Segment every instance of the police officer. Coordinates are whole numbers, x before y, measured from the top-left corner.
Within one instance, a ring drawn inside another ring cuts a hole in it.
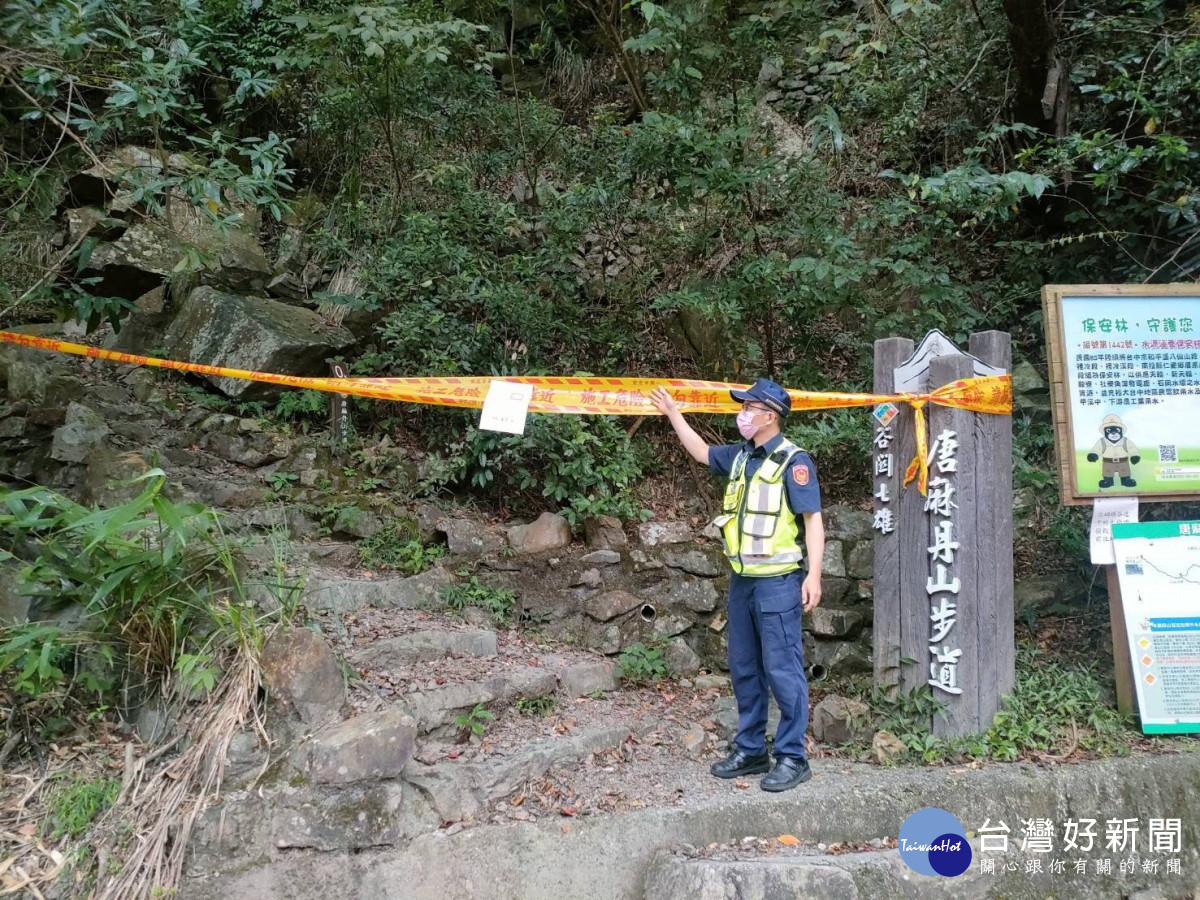
[[[820,601],[824,536],[816,471],[809,454],[783,437],[780,424],[790,411],[790,397],[778,383],[760,378],[747,390],[730,392],[743,405],[736,422],[745,443],[710,447],[687,423],[669,393],[661,387],[651,392],[650,401],[669,420],[686,451],[715,474],[729,477],[721,514],[714,523],[721,529],[725,552],[732,569],[728,606],[728,659],[739,716],[738,732],[730,755],[710,767],[715,777],[728,778],[763,773],[762,790],[784,791],[812,778],[805,754],[805,737],[809,715],[809,694],[802,661],[801,612],[813,609]],[[769,687],[782,714],[774,742],[776,761],[772,769],[765,745]],[[805,573],[799,524],[801,518],[810,563]]]

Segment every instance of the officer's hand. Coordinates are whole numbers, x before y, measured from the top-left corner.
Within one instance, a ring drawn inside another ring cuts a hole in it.
[[[808,612],[815,608],[820,602],[822,590],[820,578],[810,572],[806,577],[802,585],[802,593],[803,611]]]
[[[664,388],[660,386],[656,388],[648,395],[648,399],[661,414],[668,415],[679,410],[671,394]]]
[[[1098,454],[1094,453],[1088,453],[1086,458],[1090,462],[1095,462],[1099,459]]]
[[[1134,455],[1130,457],[1131,464],[1135,464],[1139,463],[1141,459],[1140,455]]]

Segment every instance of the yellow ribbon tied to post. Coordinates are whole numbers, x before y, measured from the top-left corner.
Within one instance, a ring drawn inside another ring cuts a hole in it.
[[[728,392],[749,387],[743,384],[683,379],[538,376],[373,378],[362,377],[336,378],[294,376],[198,364],[123,353],[34,335],[0,331],[0,342],[127,364],[164,368],[208,376],[248,380],[296,388],[418,404],[480,409],[493,381],[533,385],[529,411],[554,414],[658,416],[647,395],[658,386],[669,390],[682,413],[733,414],[741,408]],[[922,496],[927,492],[928,476],[926,406],[932,404],[988,414],[1011,415],[1012,397],[1010,375],[964,378],[923,394],[904,393],[895,395],[788,390],[793,410],[819,410],[879,405],[888,402],[909,404],[914,411],[916,454],[905,471],[904,486],[916,479]]]

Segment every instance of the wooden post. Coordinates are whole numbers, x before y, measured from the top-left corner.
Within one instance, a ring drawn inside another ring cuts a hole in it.
[[[928,594],[925,590],[928,573],[927,530],[924,502],[915,482],[906,487],[902,486],[905,469],[917,452],[926,453],[928,448],[917,448],[913,410],[906,403],[905,414],[897,420],[897,484],[898,498],[892,502],[898,506],[899,556],[899,591],[901,610],[901,668],[900,691],[906,694],[926,686],[930,669],[929,639],[930,633]]]
[[[900,404],[900,414],[893,420],[890,446],[894,467],[893,478],[873,477],[874,491],[885,481],[891,497],[886,506],[878,495],[872,503],[876,514],[887,508],[894,516],[894,531],[883,534],[875,521],[874,647],[876,684],[883,689],[907,693],[935,682],[932,692],[947,708],[947,714],[930,723],[936,733],[950,735],[986,731],[1015,680],[1012,537],[1012,418],[930,404],[926,409],[930,446],[917,448],[911,406]],[[875,389],[877,393],[925,392],[983,371],[1010,370],[1011,344],[1008,334],[988,331],[971,336],[972,357],[962,354],[942,335],[930,332],[916,349],[910,341],[893,338],[875,343]],[[927,455],[931,482],[927,499],[913,486],[901,487],[904,469],[917,452]],[[877,446],[871,472],[875,473],[881,449]],[[896,384],[897,367],[903,375],[903,384]]]
[[[1116,565],[1105,565],[1108,591],[1115,680],[1118,711],[1124,714],[1133,714],[1136,710],[1132,678],[1133,672],[1124,611]]]
[[[980,580],[978,547],[982,536],[977,534],[975,505],[978,495],[978,482],[990,473],[981,470],[976,455],[975,412],[950,407],[929,405],[929,440],[932,448],[943,433],[957,443],[951,470],[943,472],[936,456],[930,460],[929,498],[934,498],[943,480],[951,495],[945,511],[930,510],[926,514],[927,543],[922,554],[928,583],[924,585],[926,623],[925,670],[929,673],[934,649],[952,649],[962,652],[956,667],[958,695],[934,688],[934,696],[948,706],[944,715],[936,715],[931,724],[933,733],[951,735],[983,731],[980,719],[980,697],[988,688],[982,682],[978,622],[980,615],[978,584]],[[973,375],[973,363],[966,355],[937,356],[930,363],[929,390]],[[935,643],[933,612],[953,608],[954,623],[941,641]],[[931,551],[939,543],[939,530],[944,541],[947,533],[957,547],[947,554],[945,563]],[[930,593],[927,585],[943,580],[954,581],[959,590]]]
[[[999,708],[1003,695],[1011,693],[1015,683],[1015,625],[1013,557],[1012,454],[1012,417],[988,414],[975,416],[976,454],[979,477],[975,505],[979,580],[976,597],[981,613],[979,621],[980,675],[982,683],[998,685],[996,689],[980,693],[980,720],[989,724]],[[1011,336],[1006,332],[989,331],[970,335],[969,352],[983,362],[1011,373],[1012,365]]]
[[[893,694],[900,685],[901,671],[900,531],[898,521],[893,521],[891,531],[885,534],[877,527],[874,533],[873,629],[875,684]],[[875,514],[886,511],[898,518],[903,467],[908,462],[901,449],[903,436],[912,432],[912,409],[905,404],[898,404],[899,414],[889,427],[893,438],[888,448],[893,457],[893,475],[888,478],[875,474],[874,460],[872,466],[872,493],[878,491],[881,484],[885,487],[890,501],[884,504],[878,496],[872,501]],[[914,342],[900,337],[876,341],[874,351],[874,393],[892,394],[894,390],[894,369],[913,352]],[[883,451],[876,447],[873,460]],[[916,446],[910,438],[907,447]]]
[[[349,442],[352,429],[348,395],[342,394],[332,394],[330,402],[332,442],[335,448],[344,448]],[[337,378],[346,378],[348,374],[345,364],[341,362],[336,361],[330,363],[331,375]]]

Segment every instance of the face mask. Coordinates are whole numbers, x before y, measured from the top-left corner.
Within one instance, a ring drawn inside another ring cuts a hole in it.
[[[753,424],[753,420],[757,414],[754,411],[746,410],[739,413],[736,419],[739,431],[744,439],[751,440],[754,435],[762,426]]]

